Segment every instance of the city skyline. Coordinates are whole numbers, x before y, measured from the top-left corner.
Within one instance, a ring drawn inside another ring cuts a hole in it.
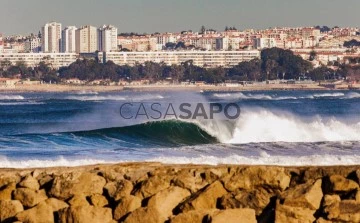
[[[119,28],[119,33],[126,32],[152,33],[157,32],[178,32],[184,30],[198,31],[202,25],[218,30],[222,30],[227,26],[234,26],[239,29],[245,29],[249,28],[260,29],[278,26],[285,26],[289,27],[322,25],[335,26],[349,26],[358,27],[360,16],[355,10],[360,7],[360,1],[348,0],[346,4],[340,2],[324,0],[311,1],[307,0],[299,2],[292,0],[277,0],[262,2],[260,0],[252,1],[245,0],[241,1],[228,0],[224,3],[212,0],[192,2],[187,0],[181,2],[157,0],[150,1],[137,0],[129,2],[121,2],[113,0],[107,0],[106,3],[93,0],[89,1],[81,0],[74,2],[67,0],[59,2],[51,0],[17,1],[4,0],[0,12],[0,32],[6,35],[37,33],[46,22],[55,21],[63,24],[63,27],[74,25],[79,26],[91,24],[98,27],[104,24],[111,24]]]

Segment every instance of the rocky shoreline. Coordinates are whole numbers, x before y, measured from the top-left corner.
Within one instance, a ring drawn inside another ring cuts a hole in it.
[[[57,222],[78,223],[142,222],[167,223],[240,222],[244,223],[261,222],[286,222],[316,223],[335,222],[360,222],[360,166],[312,167],[241,166],[227,165],[212,166],[198,165],[166,165],[158,163],[129,163],[125,164],[101,165],[67,168],[25,169],[0,169],[0,222],[49,223]]]

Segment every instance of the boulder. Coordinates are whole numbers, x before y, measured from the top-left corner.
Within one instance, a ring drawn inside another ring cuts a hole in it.
[[[190,170],[187,169],[180,171],[174,178],[172,181],[174,186],[177,186],[188,189],[191,193],[194,193],[208,185],[207,181],[203,180],[200,175],[197,175],[195,170]]]
[[[333,192],[349,192],[355,190],[359,188],[359,186],[355,181],[347,179],[345,177],[338,175],[333,175],[328,179],[330,180],[331,190]]]
[[[173,209],[183,200],[191,194],[188,190],[177,187],[171,187],[161,191],[156,194],[149,199],[148,204],[146,208],[139,208],[134,211],[126,218],[125,222],[155,222],[162,223],[169,219],[172,215]]]
[[[327,217],[329,220],[337,222],[360,222],[360,203],[354,200],[346,200],[340,201],[337,195],[331,196],[326,195],[324,202],[324,212],[328,214]]]
[[[1,191],[0,189],[0,200],[11,200],[12,198],[12,194],[13,192],[16,188],[16,183],[9,183],[9,184],[5,186]]]
[[[103,196],[99,194],[93,194],[95,195],[91,195],[89,199],[91,204],[94,206],[99,207],[103,207],[109,204],[108,200]]]
[[[44,185],[52,183],[52,181],[54,178],[50,175],[43,173],[45,174],[42,174],[36,177],[37,181],[38,180],[40,187],[43,187]]]
[[[0,200],[0,222],[10,221],[8,220],[12,218],[16,215],[16,214],[23,211],[24,210],[23,206],[20,201],[16,200],[5,200],[7,201]]]
[[[53,198],[50,198],[46,200],[45,199],[44,203],[52,208],[53,212],[56,212],[69,206],[66,202]]]
[[[360,222],[360,203],[353,200],[344,200],[340,202],[339,207],[340,213],[336,220],[342,222]]]
[[[228,194],[224,195],[220,200],[220,204],[221,208],[226,209],[249,208],[253,209],[255,210],[257,215],[261,214],[263,210],[270,202],[271,197],[275,196],[275,193],[271,191],[265,189],[261,187],[257,189],[252,191],[246,191],[242,190],[238,191]]]
[[[17,173],[7,172],[9,173],[2,173],[0,177],[0,188],[2,188],[12,183],[16,184],[15,185],[20,182],[21,178],[21,176]]]
[[[338,217],[340,213],[339,205],[340,205],[341,200],[339,195],[325,195],[323,205],[324,213],[327,214],[328,219],[334,219]]]
[[[277,189],[283,191],[289,186],[291,177],[289,173],[287,173],[283,167],[264,167],[259,166],[255,167],[240,168],[237,172],[228,175],[222,179],[225,187],[228,191],[234,191],[238,189],[253,190],[257,186],[261,186],[273,189]]]
[[[32,208],[16,214],[15,218],[19,221],[25,223],[54,223],[54,217],[52,207],[47,205],[43,202],[38,205]]]
[[[183,204],[179,206],[179,208],[182,212],[186,212],[192,210],[216,209],[217,199],[223,196],[228,193],[227,192],[220,181],[215,181],[214,183],[199,191],[188,199]]]
[[[162,221],[164,221],[170,217],[173,213],[173,209],[181,203],[186,197],[190,196],[190,192],[188,190],[178,187],[173,187],[173,186],[169,188],[159,192],[153,196],[149,199],[147,207],[149,211],[157,212],[159,214],[159,218],[164,220]]]
[[[31,175],[27,175],[19,184],[20,187],[28,188],[34,190],[38,190],[40,189],[40,185],[38,181],[33,177]]]
[[[71,206],[88,206],[90,205],[86,198],[87,197],[83,194],[76,194],[78,195],[74,195],[68,202],[70,205]]]
[[[181,213],[171,218],[170,223],[204,223],[207,218],[212,216],[215,213],[220,211],[216,209],[209,209],[207,210],[197,210],[189,211],[185,213]]]
[[[54,197],[65,200],[77,194],[84,194],[85,196],[89,196],[93,194],[102,194],[104,185],[106,184],[106,180],[104,178],[93,173],[85,172],[73,172],[69,173],[64,173],[59,176],[55,177],[52,187],[49,193]]]
[[[113,222],[112,215],[112,211],[110,208],[106,208],[91,206],[73,206],[58,211],[59,217],[59,223],[111,223]]]
[[[115,181],[115,182],[119,181],[124,180],[124,174],[120,169],[120,172],[117,171],[112,169],[108,169],[100,171],[102,177],[103,176],[107,181],[108,182]]]
[[[333,221],[330,221],[325,219],[321,217],[322,218],[317,219],[316,223],[333,223]]]
[[[168,176],[164,175],[155,175],[141,182],[139,186],[141,188],[136,189],[135,193],[135,196],[138,196],[143,199],[143,198],[147,198],[157,193],[162,190],[166,189],[170,187],[170,180]]]
[[[137,223],[141,222],[152,223],[164,223],[164,221],[161,221],[157,212],[151,211],[149,211],[146,207],[144,208],[139,208],[130,213],[123,222],[126,223]]]
[[[320,179],[314,182],[312,181],[306,182],[308,183],[298,185],[288,190],[281,196],[284,201],[283,203],[288,206],[297,207],[301,207],[310,209],[315,211],[315,210],[319,209],[320,205],[323,196],[322,187],[321,189],[322,180]]]
[[[131,181],[125,180],[121,180],[117,182],[110,182],[105,185],[104,188],[106,191],[109,197],[110,197],[115,201],[117,201],[121,199],[122,197],[130,195],[133,189],[133,185]]]
[[[298,207],[294,207],[283,205],[282,205],[278,203],[276,206],[275,215],[275,223],[312,223],[316,220],[314,216],[314,210],[308,209],[309,208]]]
[[[13,194],[15,200],[19,200],[25,207],[33,207],[39,203],[46,200],[48,198],[46,194],[45,190],[41,190],[35,191],[31,189],[25,188],[19,188],[15,190]]]
[[[225,223],[223,222],[230,223],[237,223],[241,221],[241,223],[257,223],[255,212],[255,210],[251,209],[227,209],[229,210],[225,210],[214,213],[214,215],[210,217],[210,222],[213,223]]]
[[[129,213],[141,207],[141,199],[135,196],[129,195],[120,199],[120,200],[114,211],[114,218],[115,220],[119,220],[125,216]]]

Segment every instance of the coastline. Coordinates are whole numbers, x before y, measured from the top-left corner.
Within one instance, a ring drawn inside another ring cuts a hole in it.
[[[317,84],[260,84],[241,86],[223,86],[205,85],[199,86],[193,85],[189,86],[179,85],[149,85],[127,86],[111,86],[89,85],[75,85],[53,84],[29,85],[17,85],[13,87],[0,87],[0,93],[11,93],[42,92],[73,92],[82,91],[105,92],[128,91],[215,91],[248,91],[287,90],[349,90],[348,85],[339,85],[335,88],[327,88],[316,83]],[[353,87],[360,88],[360,84]]]
[[[0,197],[1,221],[40,222],[78,222],[168,222],[172,223],[193,222],[239,222],[272,222],[358,222],[360,206],[360,166],[315,166],[293,167],[220,165],[216,166],[202,165],[172,165],[157,163],[120,163],[73,167],[61,167],[26,169],[0,169]]]

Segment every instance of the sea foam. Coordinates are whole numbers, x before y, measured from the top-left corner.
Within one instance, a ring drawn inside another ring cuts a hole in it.
[[[25,99],[23,96],[19,95],[0,95],[0,100],[21,100]]]

